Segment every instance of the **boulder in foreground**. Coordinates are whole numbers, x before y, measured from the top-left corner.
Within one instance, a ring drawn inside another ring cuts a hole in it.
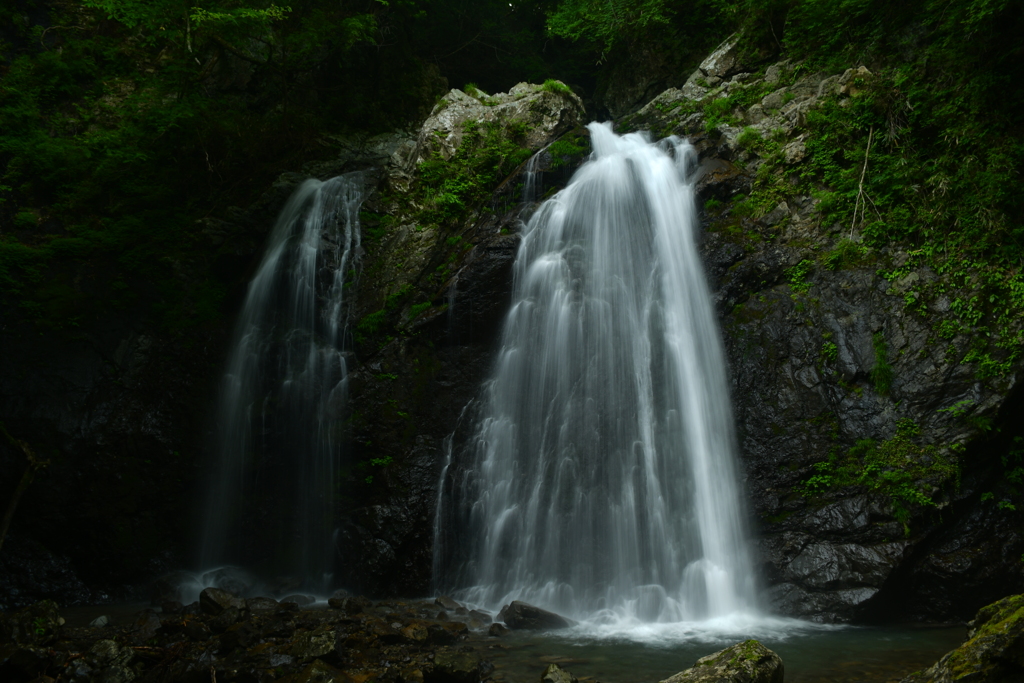
[[[501,609],[497,619],[504,622],[511,630],[537,630],[566,628],[571,626],[573,622],[559,615],[520,601],[514,601]]]
[[[928,669],[911,675],[904,679],[902,683],[951,683],[961,681],[973,683],[1001,683],[1013,681],[1024,681],[1024,594],[1008,597],[982,608],[971,623],[967,641],[958,648],[946,654],[934,665]]]
[[[755,640],[748,640],[699,659],[693,667],[670,677],[660,683],[784,683],[784,669],[782,660],[778,655]]]

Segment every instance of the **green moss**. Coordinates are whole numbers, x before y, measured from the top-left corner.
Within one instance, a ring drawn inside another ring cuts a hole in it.
[[[908,523],[912,508],[936,505],[927,491],[933,486],[958,479],[960,473],[957,465],[941,455],[936,447],[919,445],[914,441],[920,434],[920,429],[912,420],[904,419],[898,422],[896,432],[892,438],[880,443],[872,439],[862,439],[844,453],[833,452],[828,459],[814,465],[815,473],[799,489],[804,496],[815,496],[832,489],[848,486],[860,486],[887,499],[897,520],[904,524],[905,530],[909,533]]]
[[[871,251],[868,247],[847,238],[841,238],[833,248],[821,256],[819,261],[825,269],[833,271],[855,267],[866,262]]]
[[[1024,637],[1024,595],[1014,595],[980,609],[972,625],[973,633],[968,641],[945,657],[941,663],[951,673],[950,680],[966,679],[991,681],[1012,679],[1013,671],[1008,668],[1010,659],[1005,656],[1019,647]]]
[[[552,158],[551,168],[555,169],[576,162],[589,152],[589,144],[584,136],[575,131],[563,136],[549,145],[547,149]]]
[[[546,79],[541,87],[542,91],[557,93],[567,93],[571,94],[573,90],[559,80],[551,79]]]
[[[808,275],[812,272],[815,266],[814,262],[805,258],[787,271],[787,278],[791,287],[794,292],[805,292],[809,289],[811,284],[807,279]]]
[[[885,396],[889,395],[894,377],[894,371],[887,359],[888,353],[887,344],[883,332],[874,333],[872,340],[875,357],[875,364],[871,371],[870,375],[876,392],[880,395]]]
[[[453,156],[446,160],[437,152],[420,164],[418,181],[411,190],[413,205],[421,207],[414,216],[418,223],[455,226],[481,206],[499,184],[533,153],[525,144],[527,127],[520,122],[503,123],[489,122],[482,124],[470,120],[464,124],[464,133],[461,145]]]

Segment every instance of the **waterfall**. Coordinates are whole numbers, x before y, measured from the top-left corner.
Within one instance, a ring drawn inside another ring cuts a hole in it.
[[[609,125],[590,124],[593,154],[566,188],[540,206],[528,220],[516,261],[514,290],[493,375],[484,388],[473,433],[463,451],[448,458],[437,520],[435,583],[469,602],[494,609],[516,598],[581,619],[675,622],[739,613],[755,607],[753,572],[746,545],[725,361],[696,244],[697,215],[691,173],[696,156],[689,143],[673,137],[654,144],[641,134],[615,135]]]
[[[207,567],[225,563],[238,563],[301,581],[307,589],[328,588],[335,555],[332,544],[341,422],[346,400],[346,357],[343,347],[347,285],[353,280],[360,247],[358,211],[363,198],[364,177],[357,172],[324,181],[307,180],[294,192],[278,218],[259,268],[251,282],[237,326],[222,385],[217,418],[217,467],[208,493],[201,561]]]

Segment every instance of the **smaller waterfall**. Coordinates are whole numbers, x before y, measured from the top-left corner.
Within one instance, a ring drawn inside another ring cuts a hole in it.
[[[358,213],[363,197],[364,177],[358,172],[323,181],[307,180],[296,190],[280,214],[238,320],[220,395],[217,426],[218,466],[209,490],[201,559],[204,566],[237,563],[301,580],[308,589],[328,588],[333,567],[333,532],[341,425],[347,394],[347,370],[344,350],[346,285],[351,283],[360,250]]]

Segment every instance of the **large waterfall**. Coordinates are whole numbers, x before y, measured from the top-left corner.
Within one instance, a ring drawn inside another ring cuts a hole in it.
[[[516,262],[513,298],[492,378],[485,388],[472,438],[447,472],[440,516],[439,540],[435,550],[449,560],[436,565],[438,587],[491,610],[517,598],[581,619],[677,622],[742,612],[754,606],[753,572],[746,548],[725,364],[715,316],[694,240],[697,221],[692,173],[696,155],[688,143],[673,137],[654,144],[641,134],[615,135],[608,125],[590,124],[594,153],[566,188],[538,208],[527,224]]]
[[[287,574],[310,589],[327,587],[333,567],[333,532],[341,422],[346,398],[346,360],[343,348],[346,284],[351,278],[360,247],[358,212],[363,196],[364,178],[356,172],[325,181],[307,180],[293,194],[277,220],[258,271],[251,282],[236,331],[221,392],[217,425],[218,466],[208,496],[201,561],[206,568],[227,562],[244,564],[277,575]]]

